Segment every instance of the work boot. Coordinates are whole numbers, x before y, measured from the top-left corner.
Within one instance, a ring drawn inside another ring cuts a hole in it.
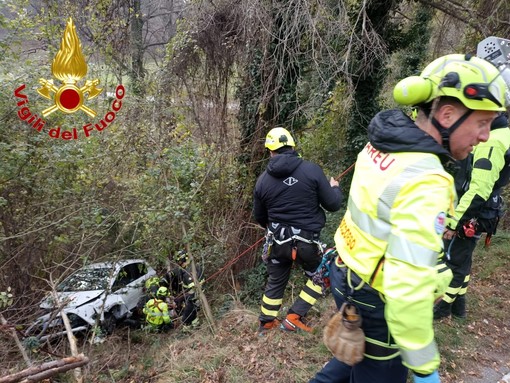
[[[451,309],[451,313],[453,317],[460,319],[465,319],[467,315],[466,314],[466,304],[465,295],[458,295],[455,300],[452,304]]]
[[[282,330],[293,332],[300,330],[302,330],[306,332],[312,332],[313,329],[302,322],[300,315],[293,313],[287,315],[286,319],[282,322],[281,326],[280,326]]]
[[[443,318],[450,317],[451,313],[451,308],[452,304],[448,303],[443,300],[442,299],[439,303],[434,306],[433,318],[434,320],[438,320]]]
[[[269,331],[280,326],[281,322],[279,319],[275,318],[274,320],[267,322],[260,322],[260,325],[258,330],[259,336],[263,336]]]

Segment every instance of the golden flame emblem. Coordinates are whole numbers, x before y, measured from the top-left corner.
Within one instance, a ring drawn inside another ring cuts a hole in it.
[[[77,34],[75,26],[71,18],[69,18],[61,43],[61,46],[54,59],[52,65],[52,74],[63,83],[60,87],[55,86],[52,80],[40,79],[39,83],[43,86],[36,91],[42,96],[46,98],[54,101],[54,105],[44,110],[42,113],[44,117],[58,110],[68,114],[81,110],[91,117],[96,117],[96,112],[90,108],[84,105],[84,101],[92,99],[98,96],[103,90],[96,87],[100,83],[100,79],[87,80],[83,86],[79,88],[76,84],[80,80],[87,75],[87,65],[81,49],[81,44]]]

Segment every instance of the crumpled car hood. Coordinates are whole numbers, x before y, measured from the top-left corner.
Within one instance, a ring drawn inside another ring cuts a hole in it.
[[[105,290],[93,290],[95,291],[71,292],[61,292],[57,293],[60,302],[70,301],[65,307],[70,308],[77,307],[98,298]],[[44,309],[52,309],[57,306],[54,301],[53,297],[49,296],[41,302],[40,307]]]

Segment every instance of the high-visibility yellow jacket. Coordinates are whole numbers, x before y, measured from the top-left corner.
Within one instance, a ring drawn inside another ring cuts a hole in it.
[[[161,281],[159,277],[157,276],[152,276],[145,281],[145,288],[148,292],[153,286],[160,287],[161,283]]]
[[[146,316],[146,322],[152,326],[157,327],[162,325],[171,323],[171,319],[169,315],[168,306],[163,300],[154,298],[148,301],[144,307],[143,312]]]
[[[510,130],[507,123],[505,125],[491,130],[489,141],[480,143],[474,148],[472,161],[473,165],[468,186],[460,199],[453,216],[447,219],[447,226],[454,230],[459,230],[465,221],[474,218],[478,218],[485,213],[488,208],[486,204],[489,198],[498,198],[502,188],[508,183],[509,173],[509,166]]]
[[[335,234],[335,241],[338,254],[346,265],[367,283],[383,294],[386,302],[385,316],[389,329],[399,348],[404,365],[416,372],[427,374],[438,368],[440,359],[434,339],[433,322],[433,306],[435,297],[443,293],[451,278],[451,272],[443,273],[440,279],[436,266],[441,255],[443,244],[442,237],[447,213],[453,212],[456,197],[453,178],[444,169],[440,158],[447,158],[448,154],[433,138],[422,131],[407,117],[399,111],[380,112],[373,120],[369,128],[369,142],[358,156],[349,195],[348,208]]]

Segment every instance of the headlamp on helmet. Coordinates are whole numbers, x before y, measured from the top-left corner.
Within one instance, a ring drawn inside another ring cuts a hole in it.
[[[270,130],[266,137],[265,143],[265,147],[270,150],[273,151],[285,146],[290,146],[294,148],[295,144],[294,140],[289,131],[282,127],[277,127]]]
[[[455,54],[450,54],[437,59],[428,65],[419,76],[411,76],[400,81],[394,88],[393,95],[396,102],[402,105],[413,105],[426,104],[439,97],[446,96],[456,98],[467,108],[471,110],[500,111],[505,111],[507,86],[505,81],[496,67],[485,60],[467,55]]]
[[[185,250],[181,250],[177,252],[176,252],[174,256],[174,261],[179,264],[185,263],[186,262],[188,258],[187,253]]]

